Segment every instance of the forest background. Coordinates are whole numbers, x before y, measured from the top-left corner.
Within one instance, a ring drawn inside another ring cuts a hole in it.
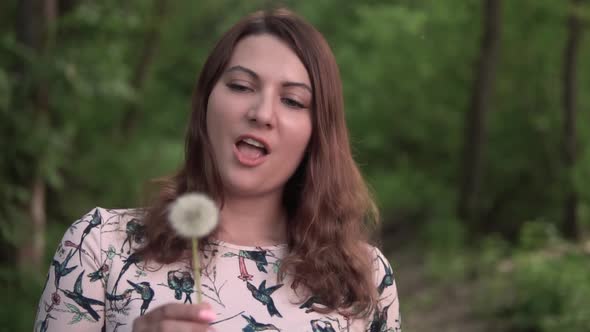
[[[173,172],[181,161],[191,91],[204,59],[222,32],[244,15],[258,9],[286,5],[312,22],[328,38],[341,69],[354,155],[375,192],[384,218],[378,235],[392,263],[399,289],[405,331],[590,331],[590,157],[590,42],[589,38],[590,2],[585,0],[429,0],[305,1],[29,0],[0,1],[0,267],[0,331],[31,331],[41,289],[57,243],[68,225],[95,206],[114,208],[137,206],[150,179]]]

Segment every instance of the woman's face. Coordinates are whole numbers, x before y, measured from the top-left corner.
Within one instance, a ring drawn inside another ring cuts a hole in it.
[[[237,44],[226,69],[214,87],[208,99],[207,116],[208,135],[212,145],[214,157],[223,183],[226,194],[242,196],[262,195],[281,191],[302,160],[312,132],[311,108],[312,94],[310,79],[307,71],[295,53],[279,39],[269,34],[247,36]]]

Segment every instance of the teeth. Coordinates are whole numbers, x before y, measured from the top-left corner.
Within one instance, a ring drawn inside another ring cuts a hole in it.
[[[243,141],[248,144],[264,149],[265,148],[264,144],[261,143],[251,138],[244,138]]]

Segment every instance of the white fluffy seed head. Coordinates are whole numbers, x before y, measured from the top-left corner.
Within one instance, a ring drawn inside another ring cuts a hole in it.
[[[179,197],[171,204],[169,212],[169,220],[174,230],[181,236],[187,238],[200,238],[205,236],[212,232],[218,223],[218,209],[213,201],[206,195],[199,193],[187,193]]]

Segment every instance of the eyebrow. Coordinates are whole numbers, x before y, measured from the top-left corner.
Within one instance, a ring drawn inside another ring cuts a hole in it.
[[[260,77],[257,73],[252,70],[242,66],[238,65],[228,68],[225,72],[227,73],[235,71],[240,71],[245,73],[250,76],[254,79],[258,81],[260,81]],[[287,87],[299,87],[303,88],[307,90],[311,93],[313,94],[312,90],[310,86],[304,83],[288,81],[284,82],[283,82],[282,86]]]

